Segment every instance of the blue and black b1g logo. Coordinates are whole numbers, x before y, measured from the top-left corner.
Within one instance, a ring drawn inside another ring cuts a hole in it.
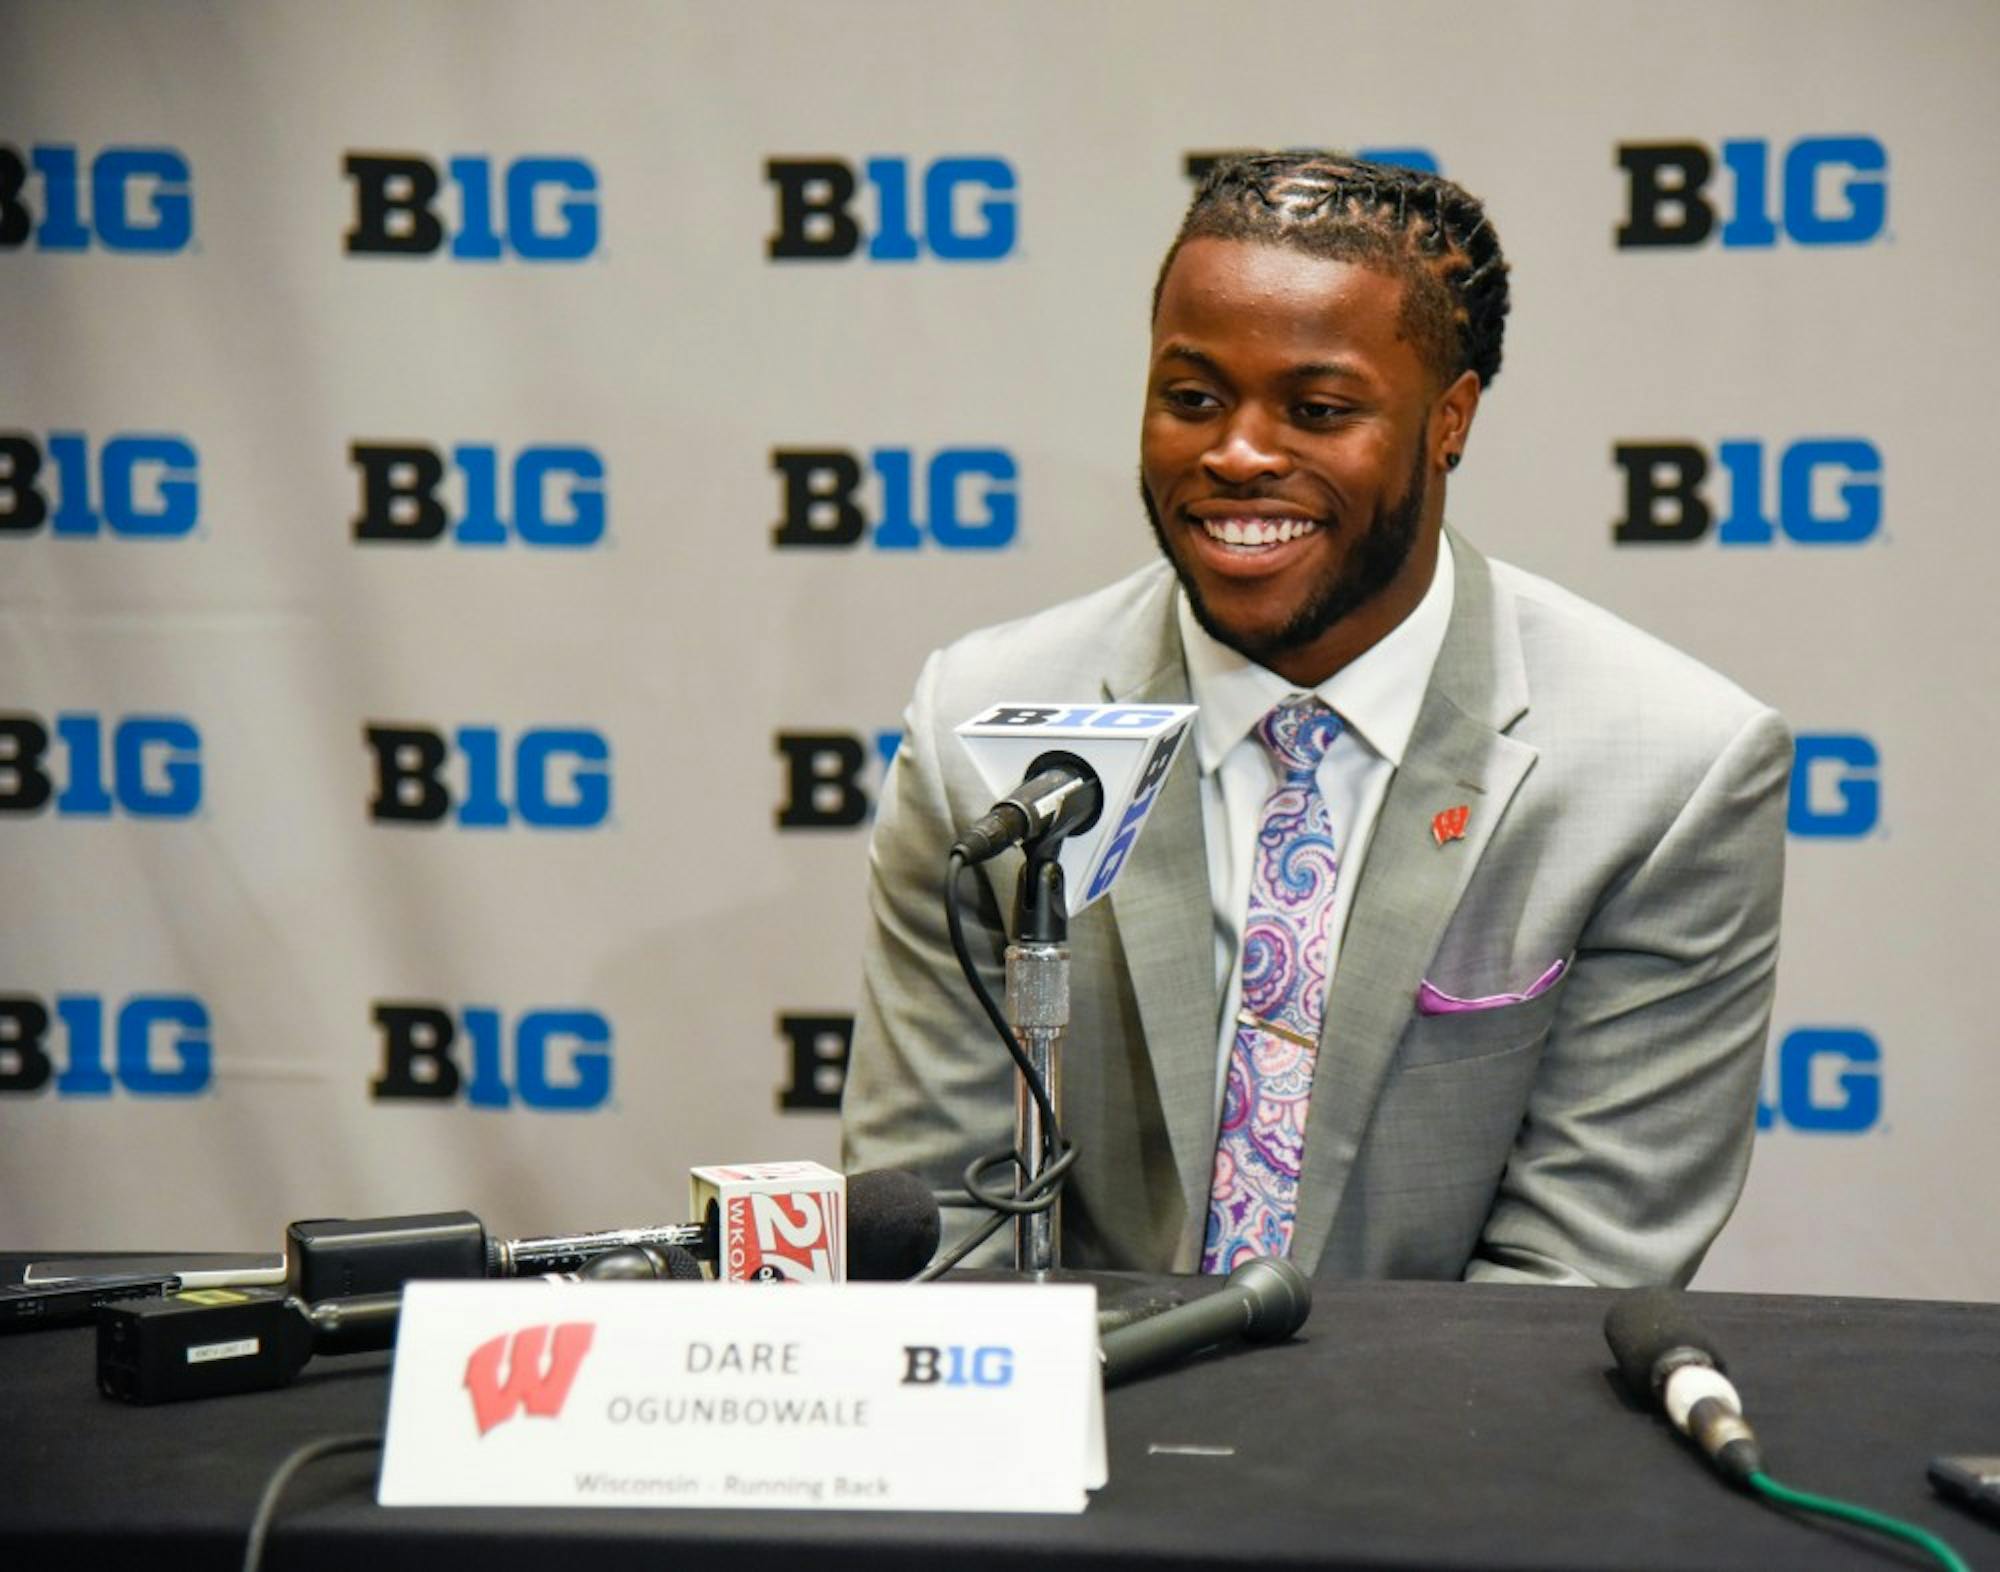
[[[500,830],[515,824],[534,829],[591,830],[605,825],[612,803],[611,750],[603,734],[588,727],[541,727],[521,729],[510,744],[497,726],[462,726],[448,732],[424,725],[368,723],[363,733],[374,764],[375,788],[367,806],[373,823]]]
[[[126,538],[173,539],[188,536],[200,523],[199,456],[191,440],[179,435],[122,433],[95,443],[84,433],[60,432],[43,437],[25,431],[0,431],[0,535],[28,536],[45,529],[55,537],[88,538],[106,534]]]
[[[355,443],[348,450],[360,482],[360,508],[352,523],[354,541],[361,544],[423,545],[446,540],[467,547],[503,546],[516,539],[525,546],[575,550],[595,546],[603,540],[607,524],[606,465],[595,449],[580,445],[525,446],[506,459],[493,445],[460,443],[445,451],[425,443]]]
[[[1800,838],[1854,839],[1874,831],[1881,816],[1880,751],[1871,739],[1857,734],[1803,733],[1795,737],[1795,759],[1789,787],[1788,831]]]
[[[429,257],[444,251],[454,261],[498,262],[511,257],[526,262],[575,262],[592,256],[600,241],[598,176],[588,161],[576,156],[528,156],[501,165],[485,154],[452,156],[441,167],[421,154],[353,152],[344,155],[342,168],[353,189],[355,216],[343,242],[347,255]]]
[[[1788,1032],[1770,1056],[1756,1111],[1756,1127],[1760,1132],[1782,1128],[1811,1133],[1855,1135],[1877,1127],[1882,1115],[1882,1051],[1871,1033],[1854,1027],[1802,1027]]]
[[[1884,462],[1878,444],[1860,436],[1801,437],[1782,444],[1742,438],[1717,442],[1712,454],[1697,442],[1685,439],[1617,442],[1611,452],[1625,491],[1624,515],[1613,522],[1613,540],[1618,545],[1671,545],[1698,542],[1711,532],[1722,546],[1767,547],[1782,541],[1805,546],[1853,547],[1875,538],[1883,523]]]
[[[1792,143],[1779,160],[1775,146],[1761,137],[1722,141],[1719,162],[1728,173],[1726,194],[1718,188],[1716,151],[1698,141],[1619,144],[1614,157],[1627,180],[1627,216],[1614,233],[1617,249],[1699,247],[1714,238],[1725,248],[1770,248],[1783,239],[1802,247],[1853,246],[1880,240],[1887,226],[1888,158],[1882,143],[1871,135],[1807,136]]]
[[[203,786],[202,739],[195,725],[184,717],[168,715],[109,717],[86,712],[56,714],[52,723],[32,713],[0,713],[0,814],[33,814],[51,810],[61,817],[174,820],[190,818],[201,806]]]
[[[539,1110],[586,1111],[606,1106],[613,1088],[613,1032],[609,1020],[597,1010],[573,1007],[527,1009],[509,1023],[501,1010],[480,1005],[457,1009],[432,1002],[384,1001],[374,1005],[373,1017],[381,1039],[382,1071],[369,1085],[374,1101],[460,1102],[475,1107],[503,1110],[515,1102]]]
[[[774,818],[779,831],[850,829],[864,825],[872,815],[881,782],[902,741],[901,729],[884,729],[867,737],[844,731],[778,732],[773,743],[785,766],[785,786]]]
[[[946,551],[993,551],[1013,545],[1018,529],[1017,463],[1010,452],[998,446],[943,447],[925,457],[908,447],[878,447],[861,454],[842,448],[776,449],[770,459],[781,484],[781,513],[771,535],[775,548],[849,548],[865,544],[884,551],[914,551],[928,543]]]
[[[767,256],[774,261],[843,261],[859,255],[871,262],[913,263],[926,256],[948,262],[995,262],[1013,253],[1017,238],[1017,177],[1010,162],[996,155],[939,157],[926,163],[905,156],[872,156],[857,167],[839,158],[771,158],[764,169],[777,200],[776,228],[767,240]]]
[[[190,1097],[210,1090],[212,1075],[209,1012],[199,998],[173,994],[137,994],[119,1004],[95,994],[61,994],[49,1001],[32,994],[0,994],[0,1095],[50,1093],[60,1097],[107,1097],[118,1091],[145,1098]]]
[[[180,252],[188,248],[193,234],[193,177],[188,159],[176,149],[157,146],[112,146],[88,157],[74,144],[36,144],[26,152],[0,143],[0,250],[34,249],[45,252],[82,252],[94,249],[120,254],[162,255]]]
[[[1015,1350],[1005,1345],[907,1345],[903,1348],[904,1368],[898,1383],[905,1386],[966,1388],[1003,1388],[1012,1385],[1015,1372]]]

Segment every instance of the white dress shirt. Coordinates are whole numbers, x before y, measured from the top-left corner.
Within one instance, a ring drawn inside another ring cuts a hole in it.
[[[1194,733],[1213,914],[1215,968],[1222,1006],[1218,1027],[1217,1100],[1223,1096],[1241,992],[1239,937],[1247,908],[1253,846],[1266,800],[1279,781],[1269,757],[1251,730],[1273,707],[1302,690],[1215,641],[1196,623],[1184,592],[1179,596],[1178,617],[1193,701],[1199,708]],[[1328,807],[1339,868],[1328,969],[1332,981],[1355,888],[1382,801],[1406,749],[1450,619],[1454,595],[1454,566],[1449,540],[1441,536],[1434,578],[1417,607],[1387,635],[1313,691],[1340,716],[1344,727],[1319,764],[1316,779]]]

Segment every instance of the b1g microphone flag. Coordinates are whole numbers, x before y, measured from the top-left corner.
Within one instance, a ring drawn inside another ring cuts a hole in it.
[[[995,798],[1013,790],[1030,774],[1067,756],[1080,761],[1099,777],[1103,806],[1094,821],[1066,838],[1057,857],[1068,889],[1068,914],[1074,915],[1107,892],[1124,866],[1191,729],[1195,706],[1155,704],[1107,705],[1052,702],[1010,702],[993,705],[955,729]]]

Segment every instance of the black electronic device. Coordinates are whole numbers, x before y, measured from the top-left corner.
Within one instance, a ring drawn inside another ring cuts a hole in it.
[[[1993,1523],[2000,1524],[2000,1455],[1955,1455],[1932,1458],[1926,1473],[1939,1495]]]
[[[178,1276],[158,1273],[137,1273],[124,1276],[102,1276],[70,1281],[14,1284],[0,1287],[0,1333],[86,1324],[101,1306],[132,1299],[156,1299],[180,1286]]]
[[[386,1350],[394,1345],[400,1319],[401,1291],[328,1299],[313,1304],[278,1289],[250,1286],[189,1289],[157,1298],[105,1306],[98,1312],[97,1377],[105,1396],[144,1405],[275,1389],[289,1383],[313,1356]],[[673,1246],[624,1248],[591,1259],[578,1273],[549,1275],[575,1281],[701,1280],[701,1266],[687,1251]]]

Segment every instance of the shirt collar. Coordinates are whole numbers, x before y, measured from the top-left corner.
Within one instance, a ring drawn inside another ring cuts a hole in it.
[[[1441,533],[1434,577],[1417,607],[1382,639],[1313,690],[1341,717],[1346,728],[1394,766],[1401,764],[1449,624],[1454,599],[1455,571],[1450,540]],[[1194,725],[1197,756],[1203,774],[1214,774],[1223,759],[1269,710],[1298,689],[1288,681],[1219,643],[1198,625],[1183,589],[1176,597],[1177,618],[1188,671],[1191,700],[1200,708]]]

